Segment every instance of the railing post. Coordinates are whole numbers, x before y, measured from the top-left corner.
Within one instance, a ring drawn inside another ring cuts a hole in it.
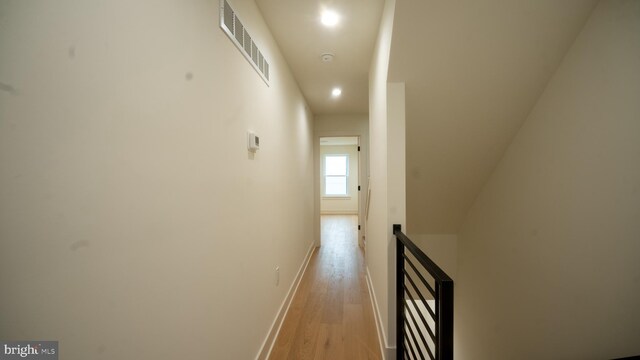
[[[405,303],[404,280],[404,246],[402,242],[396,238],[396,360],[403,360],[405,352],[404,340],[405,336],[405,318],[404,309]],[[393,233],[394,235],[401,230],[401,224],[393,224]]]
[[[438,351],[437,360],[453,360],[453,305],[453,281],[444,281],[435,285],[437,286],[438,302],[440,307],[438,315]]]

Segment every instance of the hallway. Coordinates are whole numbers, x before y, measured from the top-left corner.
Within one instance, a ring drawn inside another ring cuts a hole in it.
[[[314,252],[283,324],[269,359],[381,359],[380,351],[368,288],[366,283],[363,251],[357,245],[357,215],[322,215],[321,220],[322,246]]]

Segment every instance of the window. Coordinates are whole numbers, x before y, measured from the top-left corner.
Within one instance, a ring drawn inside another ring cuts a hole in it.
[[[348,155],[325,155],[324,160],[324,175],[325,179],[324,194],[326,196],[347,196],[348,194],[347,188],[348,168]]]

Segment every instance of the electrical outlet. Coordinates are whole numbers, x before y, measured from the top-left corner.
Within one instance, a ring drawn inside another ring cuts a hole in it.
[[[279,267],[276,267],[275,272],[276,270],[276,286],[280,285],[279,284],[280,276],[280,271]]]

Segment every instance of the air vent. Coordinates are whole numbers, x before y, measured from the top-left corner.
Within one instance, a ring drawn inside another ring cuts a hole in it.
[[[228,5],[225,0],[225,4],[223,14],[223,25],[229,29],[233,29],[233,22],[235,15],[232,9]]]
[[[251,37],[245,30],[244,35],[244,53],[251,55],[252,41]]]
[[[262,52],[254,41],[245,27],[229,4],[227,0],[220,0],[220,27],[223,30],[265,82],[269,86],[269,65]]]
[[[239,19],[236,18],[235,22],[234,23],[234,27],[235,37],[241,47],[242,47],[243,43],[243,36],[245,32],[242,24]]]
[[[257,66],[258,64],[258,56],[259,50],[254,42],[252,40],[251,46],[252,45],[251,59],[252,58],[254,64]]]

